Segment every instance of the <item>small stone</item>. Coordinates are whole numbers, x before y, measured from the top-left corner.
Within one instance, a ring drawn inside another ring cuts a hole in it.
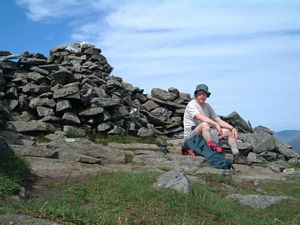
[[[65,140],[64,138],[65,142],[69,143],[74,142],[77,140],[74,138],[65,138]]]

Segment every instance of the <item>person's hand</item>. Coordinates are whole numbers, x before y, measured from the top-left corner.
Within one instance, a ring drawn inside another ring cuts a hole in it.
[[[233,127],[231,131],[234,138],[237,138],[238,137],[238,133],[237,128]]]
[[[218,136],[221,136],[222,134],[222,128],[221,127],[217,122],[216,127],[216,128],[218,132]]]

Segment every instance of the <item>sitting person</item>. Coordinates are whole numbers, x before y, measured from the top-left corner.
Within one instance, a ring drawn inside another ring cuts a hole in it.
[[[218,117],[214,110],[206,101],[206,100],[211,94],[208,89],[208,86],[204,84],[197,85],[194,93],[195,99],[191,100],[188,104],[185,110],[184,117],[184,140],[186,141],[190,139],[196,135],[201,135],[209,146],[213,147],[215,151],[222,151],[221,147],[217,146],[219,139],[226,138],[233,154],[233,163],[240,164],[248,165],[250,164],[247,160],[239,151],[237,147],[237,142],[238,132],[236,128],[225,121]]]

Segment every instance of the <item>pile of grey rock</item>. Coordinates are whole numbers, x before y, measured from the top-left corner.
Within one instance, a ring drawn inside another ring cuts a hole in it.
[[[24,134],[34,135],[56,130],[84,132],[89,131],[108,134],[127,134],[140,136],[165,135],[175,138],[182,137],[183,126],[183,116],[186,105],[191,99],[190,94],[182,93],[177,89],[172,87],[167,90],[152,88],[151,95],[143,94],[144,90],[127,83],[120,77],[110,75],[113,69],[102,54],[100,49],[88,43],[75,44],[69,45],[64,45],[51,49],[48,58],[39,53],[32,54],[27,52],[17,55],[13,55],[6,51],[0,51],[0,134],[11,144],[16,144],[19,135],[8,134],[6,130]],[[240,117],[238,113],[234,112],[227,116],[222,118],[239,129],[240,135],[238,146],[248,157],[249,161],[260,163],[282,159],[283,161],[290,160],[297,163],[300,157],[291,147],[276,141],[271,130],[261,126],[252,129],[251,124]],[[224,150],[228,149],[228,145],[223,143]],[[274,168],[278,170],[283,168]]]
[[[27,52],[17,55],[13,55],[5,51],[0,51],[0,84],[1,124],[5,127],[14,127],[19,132],[46,132],[50,129],[60,129],[67,131],[71,129],[83,129],[110,134],[129,134],[143,136],[148,136],[156,134],[174,135],[182,130],[182,118],[185,106],[190,99],[190,94],[181,93],[175,88],[171,88],[167,91],[156,88],[151,91],[151,96],[144,94],[144,90],[122,81],[122,78],[110,75],[113,69],[102,54],[100,49],[88,43],[64,45],[51,49],[48,58],[39,53],[31,54]],[[10,124],[5,122],[11,120]]]
[[[236,127],[239,131],[239,135],[237,144],[239,149],[246,155],[247,155],[248,161],[255,163],[264,163],[274,161],[280,162],[272,167],[272,169],[278,172],[282,172],[288,165],[284,162],[288,161],[291,163],[300,163],[300,155],[290,146],[276,139],[273,131],[266,127],[262,126],[258,126],[253,129],[250,123],[245,121],[238,113],[234,112],[229,115],[225,117],[221,117],[225,120]],[[222,147],[229,152],[229,146],[225,142]]]

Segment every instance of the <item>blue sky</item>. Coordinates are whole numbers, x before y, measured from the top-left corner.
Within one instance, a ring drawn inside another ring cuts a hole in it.
[[[102,53],[114,68],[112,75],[119,76],[125,81],[144,89],[146,93],[150,93],[152,88],[157,87],[165,89],[176,87],[182,92],[193,93],[195,86],[199,83],[207,83],[212,94],[208,101],[219,115],[226,115],[236,110],[245,120],[249,120],[253,126],[262,125],[276,131],[286,129],[300,129],[300,15],[300,1],[284,0],[263,1],[203,0],[151,0],[51,0],[1,0],[0,5],[1,9],[0,32],[0,49],[9,51],[16,54],[26,51],[43,53],[47,57],[50,49],[59,45],[85,41],[92,43],[102,49]]]

